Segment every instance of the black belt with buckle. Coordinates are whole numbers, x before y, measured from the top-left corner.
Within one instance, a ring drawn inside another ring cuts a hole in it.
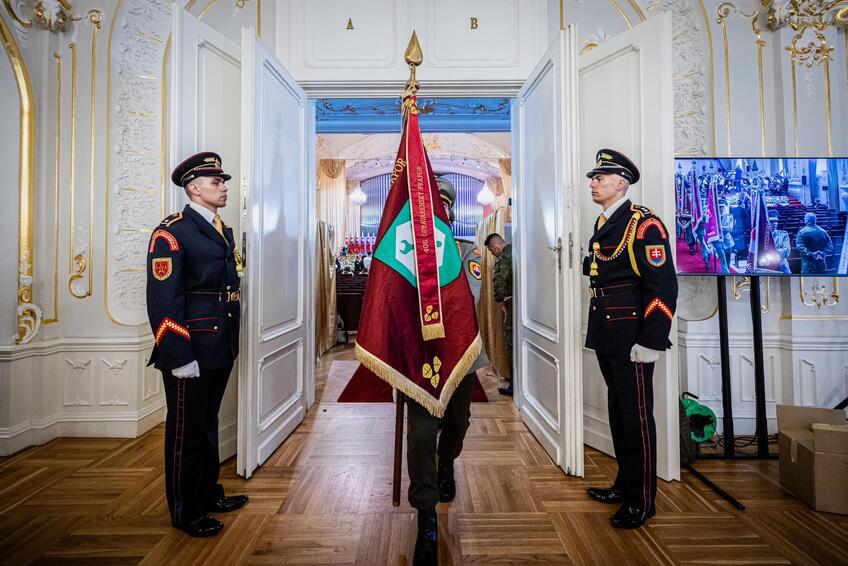
[[[637,288],[637,283],[623,283],[625,284],[612,285],[601,287],[589,287],[589,293],[590,297],[595,298],[606,297],[616,295],[627,294],[636,292]]]
[[[205,300],[222,303],[236,302],[240,300],[240,291],[225,291],[217,292],[211,291],[209,292],[199,291],[187,292],[187,294],[190,298],[195,299]]]

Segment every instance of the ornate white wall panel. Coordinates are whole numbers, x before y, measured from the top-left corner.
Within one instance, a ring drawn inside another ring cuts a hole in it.
[[[426,15],[426,45],[432,45],[433,49],[428,59],[432,68],[451,67],[467,67],[470,63],[476,67],[501,68],[516,67],[519,63],[520,46],[519,39],[522,34],[522,25],[519,12],[519,0],[472,0],[459,3],[452,0],[435,0],[425,3]]]
[[[109,71],[111,95],[109,110],[110,123],[108,196],[106,246],[108,257],[106,282],[108,287],[107,307],[113,320],[121,324],[132,325],[146,324],[145,277],[146,245],[151,229],[163,218],[165,193],[171,182],[165,172],[164,124],[165,52],[170,43],[170,17],[173,4],[165,0],[124,0],[112,26]]]
[[[6,455],[33,444],[41,444],[59,436],[85,436],[136,437],[162,421],[164,414],[164,399],[159,392],[161,377],[159,373],[144,369],[152,342],[150,338],[142,340],[112,338],[98,340],[61,339],[45,341],[14,348],[0,347],[0,455]]]
[[[403,54],[412,31],[417,31],[425,56],[418,75],[433,89],[441,83],[458,82],[452,86],[443,87],[460,89],[483,83],[514,82],[513,93],[517,90],[519,82],[527,77],[546,47],[548,38],[546,27],[547,8],[545,0],[474,0],[459,4],[445,0],[423,3],[410,0],[375,0],[368,2],[351,2],[340,0],[287,0],[280,3],[277,12],[278,28],[277,55],[295,77],[307,88],[315,91],[343,88],[355,89],[357,83],[385,81],[383,88],[397,90],[394,85],[402,85],[408,74]]]

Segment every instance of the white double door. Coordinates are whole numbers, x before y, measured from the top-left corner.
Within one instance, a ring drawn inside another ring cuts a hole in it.
[[[220,211],[225,223],[232,226],[246,263],[241,287],[242,307],[241,351],[219,414],[221,459],[237,454],[237,472],[248,478],[301,422],[308,407],[314,402],[314,209],[314,107],[302,89],[256,37],[252,28],[244,28],[240,46],[183,11],[175,10],[171,81],[171,164],[176,164],[190,154],[206,150],[221,153],[224,169],[230,174],[228,206]],[[186,200],[178,188],[170,198],[174,210],[180,209]]]
[[[671,17],[662,13],[579,56],[572,26],[559,34],[516,97],[513,108],[514,259],[516,275],[514,325],[516,400],[525,423],[559,466],[569,474],[584,476],[584,443],[612,455],[613,450],[607,413],[606,390],[594,353],[584,348],[588,303],[588,278],[582,275],[582,260],[599,208],[591,200],[585,173],[593,168],[596,150],[607,147],[622,151],[639,164],[643,179],[627,194],[633,201],[649,207],[668,222],[673,222],[673,118],[671,52]],[[679,480],[677,353],[672,348],[655,364],[654,383],[658,446],[658,477]]]

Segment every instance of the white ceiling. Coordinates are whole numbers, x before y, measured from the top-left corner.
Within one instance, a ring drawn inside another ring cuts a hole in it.
[[[426,133],[422,137],[435,173],[461,173],[481,180],[500,177],[498,159],[510,157],[510,133],[461,134],[457,133]],[[318,159],[345,159],[347,178],[351,180],[362,180],[387,173],[391,170],[400,141],[400,134],[321,134],[317,140]]]

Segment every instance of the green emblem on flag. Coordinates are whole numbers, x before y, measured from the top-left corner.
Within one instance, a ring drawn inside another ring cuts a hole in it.
[[[407,280],[413,287],[417,287],[412,225],[409,201],[407,202],[393,222],[378,245],[374,253],[374,257],[397,272]],[[462,262],[453,236],[450,227],[439,218],[434,217],[436,232],[435,236],[440,285],[445,286],[457,278],[461,272]]]

